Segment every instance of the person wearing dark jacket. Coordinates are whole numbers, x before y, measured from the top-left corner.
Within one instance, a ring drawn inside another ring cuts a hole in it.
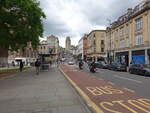
[[[79,63],[79,68],[82,69],[83,68],[83,64],[84,64],[82,60],[80,60]]]
[[[20,69],[20,71],[21,73],[23,69],[23,65],[24,66],[22,61],[20,61],[20,67],[19,65]]]
[[[94,73],[95,72],[96,72],[95,68],[96,70],[96,66],[95,59],[90,65],[89,67],[90,71]]]
[[[37,59],[35,63],[36,71],[37,76],[39,74],[41,62]]]

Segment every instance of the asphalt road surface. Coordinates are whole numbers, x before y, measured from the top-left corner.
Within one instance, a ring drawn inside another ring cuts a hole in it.
[[[120,87],[126,88],[130,89],[134,91],[138,94],[144,97],[149,98],[150,96],[150,77],[147,77],[139,75],[131,74],[127,72],[112,71],[107,69],[98,69],[96,73],[92,74],[94,73],[89,72],[88,65],[86,64],[84,64],[84,67],[82,71],[86,72],[91,73],[91,75],[102,78],[107,81],[117,85]],[[78,68],[77,66],[76,68]]]
[[[150,113],[150,99],[146,98],[131,90],[127,88],[124,88],[118,85],[111,83],[113,82],[108,82],[108,80],[105,80],[102,78],[97,77],[92,74],[78,70],[75,67],[69,66],[64,65],[59,68],[64,75],[67,79],[74,87],[78,92],[84,99],[86,103],[98,113]],[[118,77],[122,79],[119,75],[115,76],[115,77],[119,78]],[[132,80],[128,78],[128,79],[123,78],[123,79],[127,80]],[[141,82],[135,81],[139,83]]]

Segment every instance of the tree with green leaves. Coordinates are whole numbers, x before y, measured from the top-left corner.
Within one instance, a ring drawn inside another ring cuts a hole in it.
[[[26,46],[27,42],[31,42],[33,47],[35,48],[38,46],[39,42],[39,37],[42,37],[43,31],[43,25],[42,21],[45,17],[45,15],[41,8],[39,7],[40,3],[35,0],[0,0],[0,50],[5,50],[7,51],[10,47],[12,51],[13,50],[16,50],[20,48],[22,48]]]

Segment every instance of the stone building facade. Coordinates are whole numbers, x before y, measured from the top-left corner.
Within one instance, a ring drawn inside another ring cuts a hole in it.
[[[52,35],[48,37],[47,36],[47,40],[42,41],[40,45],[39,44],[39,48],[38,51],[39,55],[46,55],[50,57],[46,58],[50,61],[56,61],[58,59],[59,55],[59,51],[60,47],[59,46],[59,42],[58,37]]]
[[[107,39],[106,37],[107,53],[108,59],[116,60],[126,64],[128,67],[131,63],[134,64],[150,64],[150,0],[145,0],[133,8],[129,8],[125,14],[118,18],[118,20],[112,23],[110,27],[107,28]]]
[[[106,57],[105,48],[106,31],[107,30],[94,30],[90,32],[87,36],[87,57],[91,58],[95,60],[100,60],[102,58]]]
[[[79,59],[83,59],[86,60],[87,54],[87,50],[88,44],[87,39],[87,35],[85,34],[78,42],[78,51],[77,52]]]
[[[15,58],[25,58],[26,60],[26,64],[25,62],[26,65],[31,63],[35,62],[35,60],[38,56],[38,50],[37,49],[33,49],[31,42],[28,42],[26,47],[22,48],[23,49],[19,49],[16,51],[8,51],[8,64],[12,64],[12,62],[15,62]]]

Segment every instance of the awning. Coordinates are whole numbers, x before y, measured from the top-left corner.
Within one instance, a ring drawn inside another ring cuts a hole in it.
[[[54,56],[57,54],[39,54],[39,56],[45,57]]]
[[[129,52],[127,51],[125,52],[118,52],[117,51],[116,56],[124,56],[122,55],[126,56],[124,55],[129,55]]]

